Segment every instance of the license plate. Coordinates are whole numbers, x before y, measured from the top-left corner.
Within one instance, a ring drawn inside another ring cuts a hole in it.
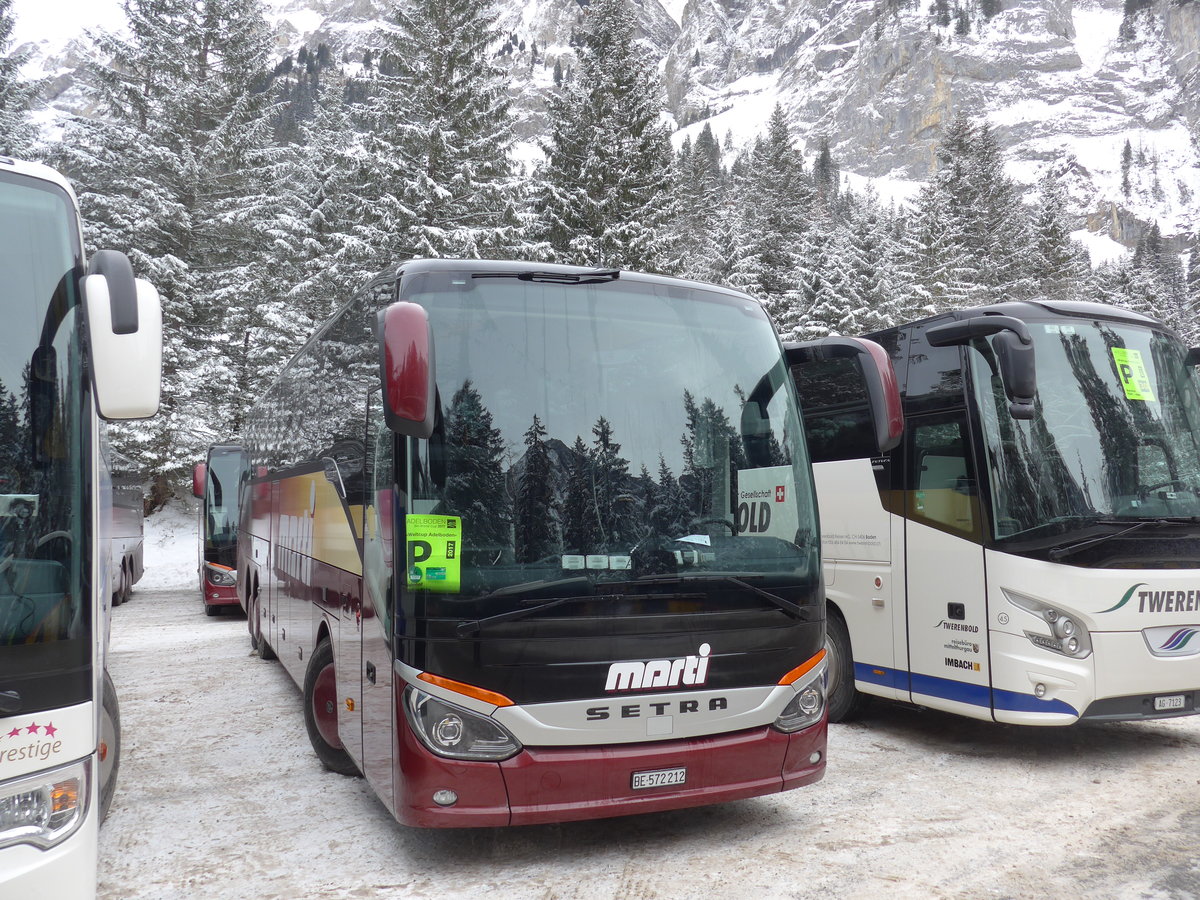
[[[1185,708],[1185,695],[1179,693],[1178,695],[1160,696],[1154,698],[1154,710],[1159,711],[1181,709]]]
[[[632,774],[632,786],[634,790],[684,784],[686,780],[686,767],[669,769],[637,772]]]

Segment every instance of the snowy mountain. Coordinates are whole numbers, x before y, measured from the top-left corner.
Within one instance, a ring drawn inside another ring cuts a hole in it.
[[[856,187],[869,178],[883,195],[903,199],[932,174],[942,128],[961,112],[988,122],[1004,150],[1009,176],[1031,188],[1049,165],[1062,173],[1079,225],[1130,247],[1153,222],[1176,250],[1200,227],[1200,0],[960,0],[724,0],[688,0],[669,9],[657,0],[633,0],[642,40],[661,65],[669,110],[678,126],[677,143],[709,123],[718,137],[741,147],[761,134],[774,105],[780,104],[811,158],[820,137],[826,137],[844,176]],[[496,49],[508,66],[524,158],[534,160],[536,140],[545,133],[545,98],[573,62],[572,37],[587,12],[587,0],[499,1],[498,12],[505,45]],[[380,26],[388,0],[268,0],[281,56],[324,41],[347,66],[355,66]],[[51,95],[58,107],[74,107],[71,77],[87,45],[58,36],[37,44],[37,73],[53,77]]]

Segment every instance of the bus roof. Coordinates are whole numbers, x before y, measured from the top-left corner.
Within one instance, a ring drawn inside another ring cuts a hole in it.
[[[50,182],[66,191],[70,196],[73,203],[77,206],[77,199],[69,182],[57,171],[40,163],[17,160],[9,157],[0,156],[0,172],[10,172],[22,176]]]
[[[1056,316],[1107,319],[1163,329],[1168,328],[1161,321],[1131,310],[1108,304],[1090,301],[1012,301],[954,310],[905,323],[875,332],[879,334],[943,320],[948,316],[956,320],[961,320],[986,315],[1004,315],[1023,320]]]

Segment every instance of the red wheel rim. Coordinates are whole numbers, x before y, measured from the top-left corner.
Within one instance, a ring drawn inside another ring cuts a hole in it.
[[[342,749],[342,743],[338,735],[336,679],[335,666],[331,663],[322,668],[315,681],[313,691],[312,710],[317,729],[324,741],[334,749]]]

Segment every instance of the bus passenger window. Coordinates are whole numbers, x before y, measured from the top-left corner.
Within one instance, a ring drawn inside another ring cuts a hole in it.
[[[909,513],[912,518],[959,532],[975,533],[979,524],[977,487],[967,448],[965,423],[959,420],[915,425],[911,431],[911,458],[913,462]]]

